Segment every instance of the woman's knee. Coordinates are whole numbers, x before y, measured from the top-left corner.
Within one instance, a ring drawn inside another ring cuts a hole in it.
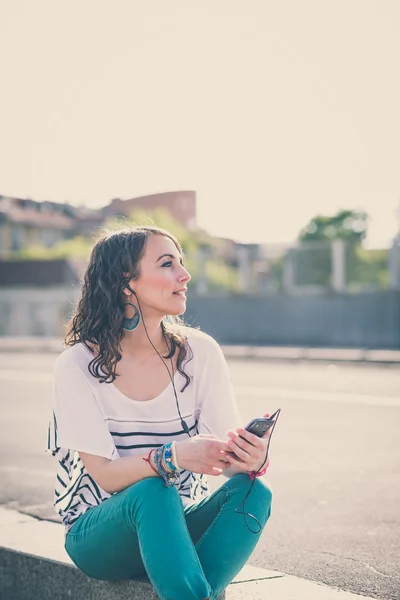
[[[272,491],[269,484],[264,477],[258,478],[252,481],[247,474],[239,474],[234,476],[229,480],[228,485],[231,495],[235,501],[239,498],[243,500],[251,488],[251,492],[248,498],[248,503],[258,508],[263,512],[265,510],[268,519],[270,515],[272,502]]]
[[[272,492],[271,488],[269,484],[265,479],[261,477],[262,478],[257,478],[254,482],[253,492],[265,506],[271,507],[272,501]]]
[[[271,504],[272,496],[272,492],[268,483],[264,477],[256,478],[254,484],[248,475],[244,473],[240,473],[229,479],[226,485],[229,487],[232,492],[240,494],[244,491],[247,493],[252,485],[252,495],[259,496],[264,501]]]
[[[251,495],[254,494],[251,504],[252,510],[260,515],[260,521],[263,521],[264,526],[269,519],[271,514],[272,502],[272,492],[270,486],[266,480],[263,477],[255,479]]]

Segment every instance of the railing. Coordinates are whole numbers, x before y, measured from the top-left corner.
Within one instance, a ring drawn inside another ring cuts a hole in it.
[[[218,258],[214,251],[199,253],[191,261],[195,275],[192,284],[198,295],[206,295],[213,291],[247,294],[266,295],[279,293],[292,294],[314,294],[331,292],[342,293],[352,293],[390,289],[400,289],[400,236],[393,241],[392,248],[368,250],[362,247],[340,240],[329,242],[313,242],[303,243],[287,249],[278,256],[270,256],[268,246],[238,245],[230,259],[231,279],[225,277],[224,284],[219,286],[210,277],[210,267]]]

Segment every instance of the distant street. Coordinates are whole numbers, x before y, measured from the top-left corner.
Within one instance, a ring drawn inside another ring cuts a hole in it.
[[[275,363],[239,360],[228,362],[244,421],[282,407],[282,413],[272,439],[270,481],[275,495],[271,519],[251,560],[251,564],[292,574],[358,593],[391,600],[400,599],[400,368],[392,367]],[[51,402],[51,370],[56,354],[0,353],[0,405],[2,417],[0,427],[0,503],[42,518],[58,520],[52,508],[52,499],[55,461],[44,452]],[[215,484],[223,483],[219,477]]]

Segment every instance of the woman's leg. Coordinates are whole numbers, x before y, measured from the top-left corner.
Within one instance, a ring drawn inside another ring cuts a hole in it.
[[[158,595],[164,600],[196,600],[211,597],[211,590],[205,577],[195,549],[188,532],[180,496],[175,488],[167,488],[161,479],[147,478],[114,495],[99,506],[91,509],[79,519],[67,534],[66,549],[71,558],[79,568],[89,576],[107,580],[131,578],[143,574],[145,569]]]
[[[185,509],[186,519],[191,536],[196,548],[206,578],[216,598],[221,593],[244,566],[260,538],[261,533],[270,515],[272,494],[263,478],[256,479],[251,493],[246,502],[245,509],[242,505],[239,510],[255,516],[261,525],[261,531],[258,535],[248,529],[246,521],[252,530],[257,531],[258,527],[255,520],[236,513],[235,509],[240,505],[250,488],[252,482],[246,474],[240,474],[231,478],[213,494],[200,502]]]

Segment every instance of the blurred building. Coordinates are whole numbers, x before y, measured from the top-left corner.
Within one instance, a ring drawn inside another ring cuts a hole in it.
[[[156,194],[148,195],[126,200],[122,200],[117,198],[112,200],[110,204],[102,209],[103,214],[107,216],[122,216],[129,217],[133,210],[137,209],[152,210],[159,208],[166,208],[176,220],[191,231],[197,228],[196,191],[174,191]]]
[[[128,218],[134,209],[153,210],[159,208],[166,208],[176,220],[190,230],[197,229],[196,191],[177,191],[149,195],[126,200],[114,199],[107,206],[97,209],[91,209],[84,206],[77,207],[64,203],[59,203],[47,201],[39,202],[34,200],[0,196],[0,256],[12,251],[16,251],[37,244],[49,247],[64,239],[79,235],[89,235],[95,233],[97,229],[102,227],[109,217],[123,216]]]
[[[81,274],[80,265],[76,265],[76,261],[71,261],[67,259],[55,259],[49,260],[35,259],[33,260],[0,260],[0,289],[14,287],[34,287],[39,288],[63,285],[78,285]]]
[[[83,266],[73,261],[62,259],[52,260],[0,260],[0,336],[63,336],[65,324],[71,314],[76,303],[80,288],[80,280]]]
[[[84,236],[95,233],[97,229],[103,226],[106,218],[104,214],[102,209],[93,209],[83,206],[78,207],[74,207],[75,229],[75,235],[80,235]]]
[[[66,204],[61,204],[53,202],[37,202],[33,200],[0,196],[0,256],[10,251],[17,251],[28,246],[38,244],[49,247],[61,240],[73,236],[75,228],[75,218],[73,208]]]

